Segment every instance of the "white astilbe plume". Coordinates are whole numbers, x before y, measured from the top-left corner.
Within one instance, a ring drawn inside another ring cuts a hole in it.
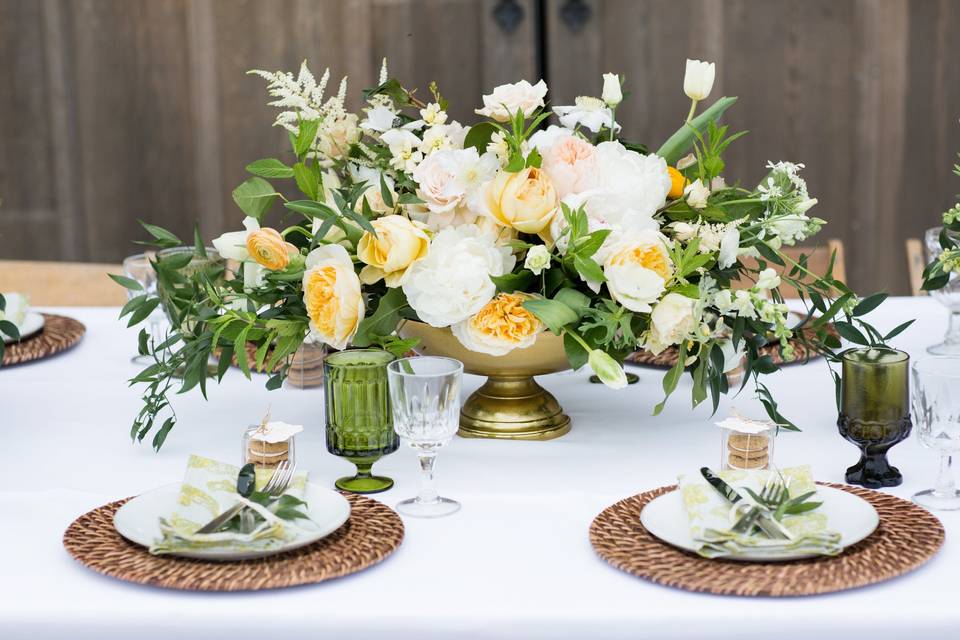
[[[379,75],[378,86],[384,84],[388,79],[387,57],[382,58],[382,63]]]
[[[277,99],[267,104],[284,109],[277,116],[274,125],[282,127],[294,133],[298,133],[298,124],[300,120],[322,120],[329,116],[342,117],[345,112],[344,104],[347,78],[342,79],[337,96],[331,98],[324,104],[323,97],[330,75],[327,68],[318,83],[304,60],[296,78],[289,72],[278,71],[273,73],[262,70],[252,70],[247,72],[261,77],[268,81],[268,94]]]

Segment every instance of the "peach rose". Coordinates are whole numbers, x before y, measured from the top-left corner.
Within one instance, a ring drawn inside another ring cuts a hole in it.
[[[262,228],[248,233],[246,240],[246,247],[252,259],[262,266],[270,270],[277,271],[285,269],[290,262],[291,253],[295,255],[299,252],[297,248],[284,240],[279,232],[271,228]]]
[[[496,356],[505,355],[514,349],[531,347],[539,334],[544,328],[543,324],[530,312],[521,305],[533,296],[520,293],[501,293],[483,307],[477,314],[452,326],[452,332],[467,349]]]
[[[534,167],[528,167],[516,173],[501,171],[487,186],[485,193],[486,204],[491,215],[502,225],[524,233],[538,233],[549,224],[558,206],[558,199],[556,190],[544,171]]]
[[[570,194],[582,192],[595,187],[597,182],[597,155],[596,148],[588,142],[576,136],[569,135],[562,137],[549,147],[543,156],[542,168],[550,178],[560,199]]]
[[[312,336],[340,351],[348,346],[365,314],[361,283],[355,272],[350,256],[341,245],[322,245],[310,252],[306,259],[306,271],[303,277],[303,298],[308,314]]]
[[[384,279],[388,287],[396,287],[401,285],[409,267],[415,262],[426,256],[429,245],[429,238],[423,229],[416,223],[400,215],[390,215],[375,220],[370,223],[376,231],[376,236],[366,231],[358,243],[357,252],[358,258],[367,265],[360,272],[360,280],[367,285]]]

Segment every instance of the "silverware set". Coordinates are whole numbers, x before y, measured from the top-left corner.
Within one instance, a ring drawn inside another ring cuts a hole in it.
[[[241,530],[247,532],[253,529],[253,514],[247,509],[242,501],[232,506],[195,532],[199,534],[205,534],[214,533],[232,519],[236,515],[241,512]],[[261,491],[272,498],[280,498],[288,488],[296,470],[296,464],[291,464],[286,460],[278,464],[271,477]]]

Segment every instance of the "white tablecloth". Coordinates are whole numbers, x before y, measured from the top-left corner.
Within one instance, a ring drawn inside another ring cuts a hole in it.
[[[380,565],[350,577],[308,587],[255,593],[223,594],[186,593],[132,585],[99,576],[76,563],[61,547],[62,532],[74,518],[101,504],[180,479],[190,452],[232,461],[238,456],[240,432],[271,405],[274,418],[307,425],[297,453],[315,481],[328,485],[352,467],[324,450],[322,389],[265,391],[262,376],[249,383],[235,370],[209,392],[209,403],[196,392],[175,398],[179,421],[159,455],[145,445],[131,445],[127,433],[139,406],[138,390],[125,383],[138,369],[128,361],[135,349],[135,331],[122,328],[115,309],[59,309],[87,324],[87,335],[75,349],[49,360],[0,370],[0,429],[3,435],[0,499],[0,638],[121,638],[220,637],[415,638],[770,638],[949,638],[960,632],[960,513],[938,513],[948,532],[945,546],[931,562],[915,572],[880,585],[822,597],[749,599],[695,594],[655,585],[612,569],[592,552],[587,529],[599,511],[619,499],[675,481],[677,471],[719,461],[719,436],[707,409],[690,412],[686,377],[660,417],[649,416],[661,393],[660,372],[641,369],[641,383],[617,392],[587,382],[585,373],[548,376],[541,381],[559,398],[574,422],[573,431],[561,439],[539,443],[456,439],[438,460],[440,491],[463,502],[459,514],[438,520],[405,519],[406,538],[398,551]],[[842,481],[845,468],[857,460],[857,450],[837,435],[833,384],[822,360],[769,376],[769,387],[803,432],[780,437],[776,454],[780,466],[811,462],[818,480]],[[871,316],[884,329],[916,315],[917,323],[894,342],[916,357],[945,331],[946,311],[930,299],[894,299]],[[912,439],[894,448],[889,458],[904,472],[905,483],[891,492],[904,497],[933,484],[938,456]],[[418,473],[413,451],[403,449],[379,462],[375,469],[396,479],[396,488],[376,497],[390,505],[415,493]],[[747,391],[739,398],[722,400],[720,418],[733,403],[744,412],[763,415]],[[480,380],[468,377],[465,392],[473,391]]]

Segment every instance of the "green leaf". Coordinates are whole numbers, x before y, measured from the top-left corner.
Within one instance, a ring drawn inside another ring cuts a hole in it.
[[[160,303],[160,298],[151,298],[146,300],[134,310],[128,322],[128,327],[132,327],[147,318],[156,308]]]
[[[163,444],[169,432],[175,424],[176,420],[174,416],[169,416],[155,435],[152,442],[152,445],[155,451],[159,451]]]
[[[245,181],[232,192],[233,200],[243,212],[259,221],[272,204],[278,194],[270,183],[259,177],[253,177]]]
[[[526,160],[526,167],[540,168],[542,161],[542,157],[540,153],[535,146],[528,154]]]
[[[133,311],[147,300],[148,294],[144,293],[129,300],[122,308],[119,314],[118,318],[121,318],[128,314],[133,312]]]
[[[143,286],[139,282],[129,277],[112,274],[108,274],[109,277],[121,286],[132,291],[143,291]],[[1,307],[0,311],[4,310]]]
[[[576,312],[566,305],[558,301],[545,299],[532,299],[524,302],[523,307],[535,315],[549,330],[558,335],[562,333],[564,326],[576,322],[579,318]]]
[[[400,311],[409,305],[401,287],[390,288],[380,299],[375,312],[361,321],[352,342],[354,346],[363,347],[373,344],[375,337],[391,335],[395,330],[400,319]]]
[[[206,259],[206,250],[204,242],[200,232],[199,223],[195,223],[194,234],[194,252],[196,256],[202,259]]]
[[[414,193],[407,192],[400,194],[398,200],[398,204],[403,205],[424,204],[425,201],[416,196]]]
[[[497,126],[489,122],[481,122],[471,127],[465,137],[463,145],[464,149],[471,147],[475,148],[481,155],[486,152],[487,147],[493,134],[498,130]]]
[[[279,160],[274,158],[261,159],[247,165],[246,170],[256,176],[269,179],[276,178],[287,178],[294,177],[295,171],[293,168],[289,167]]]
[[[676,363],[667,373],[664,377],[662,382],[662,386],[665,396],[663,400],[655,407],[653,415],[659,415],[662,411],[670,395],[675,391],[684,370],[687,351],[686,341],[683,341],[679,347],[678,359]]]
[[[591,301],[589,297],[578,290],[569,287],[559,290],[553,297],[553,299],[562,303],[573,310],[578,316],[578,318],[583,316],[590,307]]]
[[[877,308],[882,303],[887,299],[888,295],[887,293],[880,292],[869,296],[861,300],[854,308],[852,314],[855,316],[862,316]]]
[[[294,149],[297,156],[302,156],[309,150],[313,143],[317,133],[320,124],[320,120],[310,120],[308,121],[302,121],[299,126],[299,132],[296,137]]]
[[[305,165],[304,163],[299,162],[294,165],[292,170],[297,186],[310,200],[318,200],[320,193],[320,177],[319,170],[315,164],[310,166]]]
[[[691,149],[697,134],[702,135],[711,121],[718,121],[726,110],[736,101],[737,97],[721,97],[702,113],[690,122],[686,123],[665,142],[658,150],[656,154],[666,160],[669,165],[673,165]]]
[[[140,221],[141,226],[156,240],[155,245],[163,247],[170,247],[183,245],[183,243],[176,235],[158,226],[150,224]]]
[[[903,332],[905,330],[915,322],[915,319],[911,319],[899,325],[892,330],[883,337],[884,342],[885,341],[889,340]]]
[[[588,363],[589,353],[577,339],[573,337],[568,330],[563,336],[563,345],[568,360],[571,366],[574,370],[578,370]]]
[[[509,293],[519,290],[524,291],[533,283],[536,278],[532,272],[526,269],[524,269],[516,273],[510,273],[499,276],[489,276],[496,286],[498,291]]]
[[[845,339],[860,345],[868,346],[870,343],[862,333],[853,325],[845,321],[834,321],[834,326],[839,334]]]
[[[338,212],[328,205],[323,203],[311,200],[299,200],[291,202],[287,202],[283,205],[289,209],[312,217],[318,217],[322,219],[326,219],[330,217],[336,218],[340,217]]]
[[[6,335],[17,342],[20,338],[20,333],[18,327],[12,322],[8,320],[0,320],[0,332]]]
[[[267,381],[265,386],[267,390],[275,390],[281,388],[283,383],[284,378],[282,373],[277,373],[270,377]]]
[[[611,229],[600,229],[578,239],[572,243],[569,252],[570,253],[586,258],[593,256],[600,248],[611,232]]]
[[[234,351],[237,361],[238,366],[241,370],[246,378],[250,379],[250,369],[246,349],[247,337],[252,325],[246,325],[240,332],[234,341]]]
[[[394,208],[393,196],[387,184],[386,183],[384,173],[380,173],[380,188],[381,196],[385,203],[387,207]]]
[[[598,263],[591,258],[574,255],[574,266],[578,273],[588,281],[597,282],[604,282],[606,279],[602,269]]]

